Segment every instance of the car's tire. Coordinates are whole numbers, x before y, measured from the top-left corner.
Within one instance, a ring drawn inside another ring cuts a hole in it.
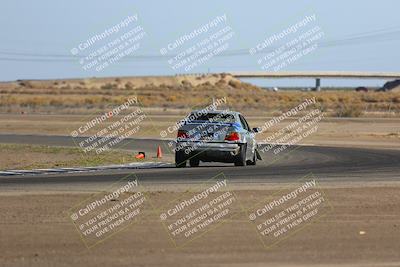
[[[181,152],[176,152],[175,155],[175,164],[177,168],[182,168],[186,167],[186,158],[185,153]]]
[[[256,151],[254,151],[253,158],[253,160],[249,160],[247,161],[247,165],[252,165],[252,166],[256,165],[257,159]]]
[[[189,161],[190,167],[199,167],[200,160],[195,158],[191,158]]]
[[[246,145],[244,144],[240,147],[240,151],[239,153],[236,157],[234,164],[236,166],[245,166],[246,164]]]

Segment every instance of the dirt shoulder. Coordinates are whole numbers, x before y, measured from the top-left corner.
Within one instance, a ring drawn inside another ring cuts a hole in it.
[[[389,184],[382,185],[358,186],[322,186],[323,193],[333,207],[329,213],[273,247],[265,249],[247,215],[239,210],[235,210],[236,216],[224,221],[221,225],[180,249],[176,249],[170,239],[157,214],[150,210],[145,210],[146,218],[132,225],[91,249],[86,249],[70,219],[67,210],[90,195],[66,193],[9,195],[2,193],[0,197],[0,207],[2,213],[0,266],[97,266],[100,262],[109,266],[261,266],[308,266],[312,265],[329,266],[340,264],[344,266],[398,266],[400,262],[399,252],[400,246],[398,241],[400,215],[397,203],[400,203],[400,187],[397,183]],[[251,207],[255,200],[275,193],[276,189],[259,188],[256,190],[241,190],[236,188],[234,192],[245,209]],[[178,196],[183,192],[151,192],[149,197],[157,203],[161,203]]]

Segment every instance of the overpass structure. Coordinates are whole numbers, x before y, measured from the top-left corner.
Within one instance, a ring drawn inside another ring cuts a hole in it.
[[[337,78],[360,79],[383,79],[387,80],[396,79],[400,79],[400,72],[357,72],[351,71],[347,72],[341,71],[296,71],[274,72],[266,72],[257,71],[253,72],[230,72],[231,75],[237,78],[312,78],[316,79],[316,83],[315,90],[319,91],[321,88],[321,78]]]

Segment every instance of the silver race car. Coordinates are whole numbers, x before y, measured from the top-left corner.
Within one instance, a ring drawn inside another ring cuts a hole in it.
[[[244,117],[239,112],[229,111],[218,111],[214,110],[210,111],[198,110],[200,111],[194,111],[185,118],[180,124],[177,135],[177,140],[175,150],[175,162],[177,167],[185,167],[188,160],[191,167],[198,167],[200,162],[216,162],[233,163],[237,166],[256,165],[256,161],[261,158],[257,150],[257,144],[255,139],[255,135],[257,128],[251,129]]]

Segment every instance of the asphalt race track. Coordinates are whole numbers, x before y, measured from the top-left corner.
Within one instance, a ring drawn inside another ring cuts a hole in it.
[[[7,177],[0,177],[0,187],[4,190],[38,189],[59,190],[98,190],[103,186],[119,180],[128,174],[135,173],[143,185],[183,184],[200,183],[209,179],[222,172],[231,183],[248,183],[257,184],[287,182],[294,181],[311,172],[321,181],[341,181],[374,182],[398,181],[400,170],[400,151],[354,148],[307,146],[297,146],[289,148],[278,156],[272,156],[272,153],[262,154],[263,161],[257,161],[257,166],[235,167],[230,164],[211,163],[209,164],[201,163],[199,168],[188,168],[178,169],[171,164],[162,168],[139,170],[113,170],[89,173],[30,175]],[[58,145],[74,145],[70,137],[0,135],[0,142]],[[142,148],[155,146],[161,142],[157,140],[138,139],[133,141]]]

